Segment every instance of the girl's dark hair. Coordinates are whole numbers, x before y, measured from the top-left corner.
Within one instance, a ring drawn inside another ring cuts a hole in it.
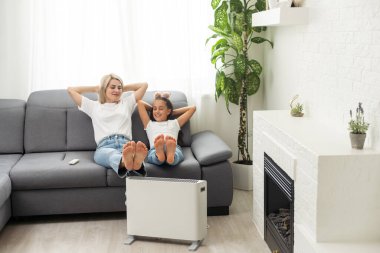
[[[173,111],[173,105],[171,101],[167,98],[163,97],[156,97],[155,100],[159,100],[164,101],[167,107],[171,111],[167,118],[168,119],[170,119],[172,115]],[[153,112],[153,105],[152,108],[150,111],[149,116],[151,121],[157,121],[154,119]]]

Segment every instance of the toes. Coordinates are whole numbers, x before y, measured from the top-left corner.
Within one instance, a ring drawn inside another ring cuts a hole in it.
[[[143,142],[139,141],[138,141],[136,145],[136,147],[139,147],[137,148],[143,149],[147,151],[147,147],[146,146]]]
[[[157,136],[156,137],[154,141],[155,143],[160,140],[162,139],[163,140],[164,139],[164,135],[162,134],[161,134]]]
[[[176,139],[174,137],[170,136],[166,136],[165,139],[166,142],[169,143],[176,143]]]
[[[146,145],[143,143],[139,141],[136,145],[136,151],[133,163],[133,169],[135,170],[139,170],[141,167],[141,165],[144,160],[146,156],[148,151]]]
[[[137,145],[133,142],[129,142],[123,146],[122,159],[123,163],[124,161],[124,166],[128,169],[132,169],[133,167],[133,159],[135,155],[135,145]]]

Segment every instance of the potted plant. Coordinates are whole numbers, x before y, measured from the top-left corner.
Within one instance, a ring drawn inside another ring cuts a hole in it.
[[[357,108],[356,109],[356,114],[354,118],[353,119],[353,114],[351,109],[350,111],[350,115],[351,119],[349,122],[350,137],[351,143],[352,148],[359,149],[363,149],[364,144],[366,136],[366,131],[368,130],[369,124],[370,123],[365,122],[364,115],[364,111],[362,107],[362,103],[360,101]]]
[[[215,65],[216,70],[215,89],[216,87],[215,96],[216,101],[223,94],[227,110],[231,114],[228,104],[232,103],[240,106],[240,122],[238,136],[238,160],[233,163],[252,165],[252,161],[249,154],[248,147],[248,125],[247,100],[248,96],[255,94],[258,90],[260,86],[260,75],[262,71],[262,66],[257,60],[253,59],[252,44],[259,44],[267,41],[273,48],[273,43],[266,39],[256,35],[265,29],[265,27],[252,27],[252,14],[266,9],[266,0],[212,0],[211,5],[214,11],[214,25],[208,27],[215,33],[207,39],[206,44],[211,39],[216,40],[211,49],[211,63]]]
[[[290,112],[291,116],[296,117],[302,117],[304,115],[303,110],[303,104],[297,103],[294,107],[293,104],[295,101],[299,96],[298,94],[295,96],[294,96],[290,103],[291,112],[290,110]]]

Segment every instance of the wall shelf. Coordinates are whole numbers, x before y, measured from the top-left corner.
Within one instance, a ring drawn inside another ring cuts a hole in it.
[[[304,7],[284,7],[282,8],[276,8],[268,10],[255,13],[252,16],[252,22],[254,27],[263,26],[280,26],[293,25],[308,24],[308,8]]]

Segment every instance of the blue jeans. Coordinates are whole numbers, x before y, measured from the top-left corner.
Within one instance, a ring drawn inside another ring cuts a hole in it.
[[[120,167],[120,165],[122,158],[123,145],[131,141],[126,137],[122,135],[112,135],[104,138],[100,141],[95,152],[94,157],[95,162],[100,165],[107,168],[112,168],[116,172],[119,177],[123,178],[128,175],[139,175],[139,173],[135,171],[130,171],[124,168],[125,167]],[[143,171],[145,171],[142,166]]]
[[[150,149],[147,156],[147,162],[158,165],[161,165],[167,161],[159,161],[156,155],[156,151],[154,147]],[[174,160],[172,164],[168,164],[172,166],[173,166],[178,164],[184,160],[184,156],[182,150],[182,148],[178,145],[177,145],[174,156]]]

